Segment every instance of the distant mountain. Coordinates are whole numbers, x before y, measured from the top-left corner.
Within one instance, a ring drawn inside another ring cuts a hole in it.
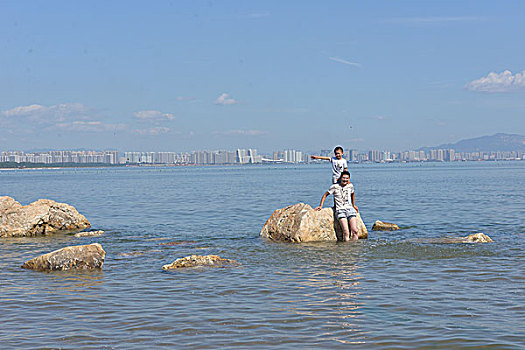
[[[475,152],[479,151],[483,152],[498,151],[525,151],[525,135],[498,133],[493,135],[474,138],[459,141],[456,143],[443,144],[433,147],[424,147],[420,149],[426,151],[432,149],[453,149],[457,152]]]

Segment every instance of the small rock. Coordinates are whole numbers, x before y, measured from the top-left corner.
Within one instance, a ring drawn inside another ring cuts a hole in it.
[[[393,231],[401,229],[399,227],[399,226],[393,223],[384,222],[377,220],[373,225],[372,230],[375,231]]]
[[[486,243],[493,242],[493,241],[489,236],[482,233],[475,233],[477,234],[472,234],[465,237],[463,239],[468,242],[477,243]]]
[[[96,231],[94,231],[80,232],[75,234],[74,236],[77,237],[95,237],[100,236],[104,234],[104,231],[100,230]]]
[[[92,244],[66,247],[34,258],[25,262],[22,266],[22,268],[31,269],[39,271],[54,270],[88,269],[101,269],[103,265],[105,257],[105,252],[100,244],[96,243]]]
[[[238,265],[237,261],[222,258],[216,255],[209,255],[205,256],[195,255],[185,257],[176,260],[172,263],[163,266],[162,269],[166,270],[179,268],[194,267],[222,267],[230,265]]]
[[[52,200],[45,199],[41,199],[25,206],[23,206],[12,198],[7,196],[4,196],[0,198],[0,237],[18,237],[29,236],[48,235],[60,232],[78,232],[90,227],[89,221],[72,206],[64,203],[58,203]]]

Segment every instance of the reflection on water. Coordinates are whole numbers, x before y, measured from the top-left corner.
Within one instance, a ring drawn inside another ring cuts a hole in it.
[[[177,348],[368,348],[524,348],[525,324],[517,320],[525,320],[525,225],[522,214],[525,199],[521,186],[525,164],[453,164],[352,166],[359,208],[368,227],[377,219],[399,224],[404,230],[392,232],[369,232],[369,239],[348,243],[319,243],[289,244],[269,242],[257,237],[262,225],[274,209],[298,202],[316,204],[328,184],[327,167],[238,167],[210,168],[45,170],[1,173],[0,193],[12,195],[24,204],[41,197],[71,203],[89,218],[94,228],[105,230],[105,236],[80,238],[68,235],[0,240],[0,344],[6,348]],[[22,262],[65,246],[100,242],[107,253],[103,271],[74,271],[42,273],[21,269]],[[190,254],[216,254],[242,263],[236,268],[187,270],[174,273],[163,273],[161,266]],[[476,232],[485,232],[496,242],[488,244],[442,244],[451,238]],[[214,182],[206,188],[206,206],[188,190],[211,178]],[[486,220],[486,193],[492,193],[492,203],[498,210],[497,220]],[[299,187],[289,185],[300,177],[304,183]]]

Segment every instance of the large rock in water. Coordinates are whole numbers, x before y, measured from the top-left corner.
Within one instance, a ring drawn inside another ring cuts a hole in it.
[[[315,211],[309,204],[299,203],[275,211],[264,225],[260,233],[261,236],[275,241],[298,242],[331,241],[342,240],[343,235],[338,220],[334,220],[334,212],[332,208],[325,208],[319,211]],[[368,232],[359,214],[357,215],[358,229],[358,238],[363,239],[368,237]]]
[[[28,205],[24,206],[10,197],[4,196],[0,198],[0,237],[16,237],[27,236],[48,235],[60,232],[74,232],[81,231],[90,227],[90,222],[72,206],[64,203],[58,203],[52,200],[45,199],[41,199]]]
[[[100,269],[103,265],[105,257],[105,252],[100,244],[96,243],[92,244],[66,247],[37,257],[25,262],[22,266],[22,268],[31,269],[39,271],[54,270],[90,269]]]

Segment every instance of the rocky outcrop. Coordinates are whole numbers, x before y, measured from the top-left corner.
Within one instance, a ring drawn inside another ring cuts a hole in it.
[[[489,237],[489,236],[482,233],[475,233],[477,234],[472,234],[467,236],[463,238],[466,242],[477,243],[489,243],[494,241]]]
[[[192,267],[221,267],[237,265],[239,264],[236,261],[222,258],[216,255],[208,255],[204,256],[196,255],[192,255],[186,257],[175,260],[173,263],[166,265],[162,266],[163,271],[164,270]]]
[[[334,220],[334,212],[332,208],[325,208],[319,211],[315,211],[309,204],[299,203],[275,211],[264,225],[260,233],[261,236],[275,241],[296,242],[331,241],[342,240],[343,235],[338,220]],[[363,239],[368,237],[368,232],[359,214],[357,215],[358,229],[358,238]]]
[[[72,206],[62,203],[58,203],[52,200],[42,199],[25,206],[23,206],[12,198],[5,196],[0,198],[0,237],[14,237],[29,236],[48,235],[60,232],[74,232],[81,231],[90,227],[89,221]]]
[[[98,237],[103,235],[105,231],[99,230],[96,231],[87,231],[76,233],[74,236],[78,238],[79,237]]]
[[[22,268],[30,269],[39,271],[54,270],[90,269],[101,269],[103,265],[105,257],[105,252],[100,244],[96,243],[92,244],[66,247],[34,258],[25,262],[22,266]]]
[[[399,226],[393,223],[383,222],[379,220],[378,220],[373,224],[372,229],[374,231],[393,231],[401,229],[399,227]]]

